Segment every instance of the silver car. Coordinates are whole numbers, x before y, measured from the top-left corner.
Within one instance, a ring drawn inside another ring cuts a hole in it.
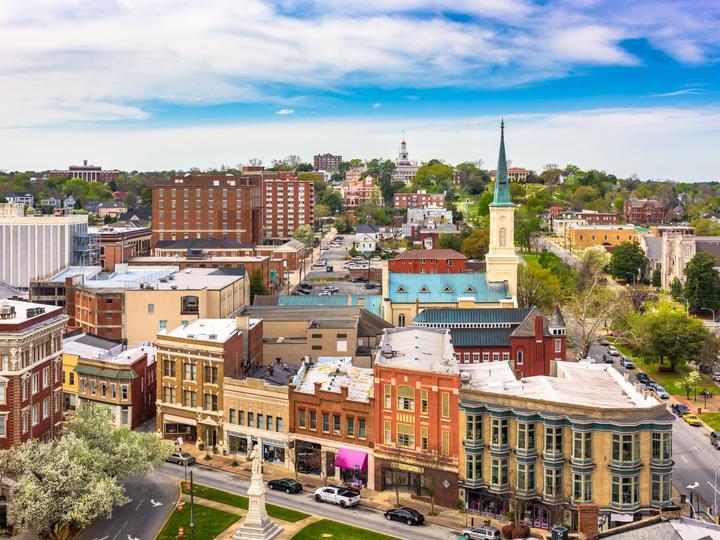
[[[501,538],[500,530],[495,527],[487,525],[488,526],[482,526],[463,529],[462,536],[469,540],[500,540]]]

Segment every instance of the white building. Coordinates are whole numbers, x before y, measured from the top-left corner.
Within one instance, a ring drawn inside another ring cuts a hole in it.
[[[407,150],[406,142],[403,138],[401,142],[395,170],[392,176],[393,180],[401,180],[406,184],[410,184],[412,183],[419,168],[417,164],[409,160],[409,156]]]
[[[82,264],[89,252],[88,221],[87,215],[51,216],[24,216],[23,206],[15,204],[0,204],[0,281],[13,287],[27,288],[30,280],[52,275],[71,265]]]
[[[365,253],[371,253],[377,250],[379,240],[381,235],[380,230],[376,225],[364,224],[359,224],[356,228],[353,245],[356,250]]]

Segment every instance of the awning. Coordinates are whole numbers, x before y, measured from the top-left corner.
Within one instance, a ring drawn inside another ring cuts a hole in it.
[[[344,448],[340,448],[335,457],[335,466],[344,469],[353,470],[357,467],[361,471],[367,471],[367,463],[368,457],[366,452]]]
[[[168,423],[177,423],[194,426],[197,426],[197,421],[194,419],[168,414],[163,415],[163,422],[167,424]]]
[[[610,518],[611,522],[617,522],[628,523],[633,522],[634,518],[632,514],[615,513],[611,513]]]

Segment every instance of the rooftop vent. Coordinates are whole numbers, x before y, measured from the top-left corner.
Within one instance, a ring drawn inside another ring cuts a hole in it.
[[[45,308],[41,307],[36,307],[38,308],[30,308],[26,309],[26,316],[27,318],[31,318],[45,313]]]
[[[209,334],[208,337],[209,340],[216,340],[218,339],[218,335],[216,334]]]
[[[14,306],[8,305],[0,305],[0,319],[11,319],[15,317],[15,310]]]

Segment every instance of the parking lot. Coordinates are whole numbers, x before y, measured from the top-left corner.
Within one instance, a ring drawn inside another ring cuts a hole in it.
[[[365,289],[365,283],[353,283],[348,281],[330,280],[324,282],[321,280],[312,280],[310,281],[304,281],[304,283],[308,283],[314,286],[308,292],[312,295],[317,295],[323,292],[323,286],[330,286],[337,287],[338,291],[333,293],[333,296],[352,295],[366,296],[371,295],[380,295],[380,290],[379,283],[377,283],[378,287],[373,289]]]
[[[325,266],[313,266],[309,270],[305,279],[309,280],[340,279],[348,277],[350,271],[342,266],[349,261],[349,252],[353,245],[353,235],[343,235],[343,238],[338,247],[331,246],[329,241],[325,241],[321,244],[321,258],[327,260],[327,264],[333,268],[333,272],[328,272]],[[372,267],[381,267],[382,262],[371,262]]]

